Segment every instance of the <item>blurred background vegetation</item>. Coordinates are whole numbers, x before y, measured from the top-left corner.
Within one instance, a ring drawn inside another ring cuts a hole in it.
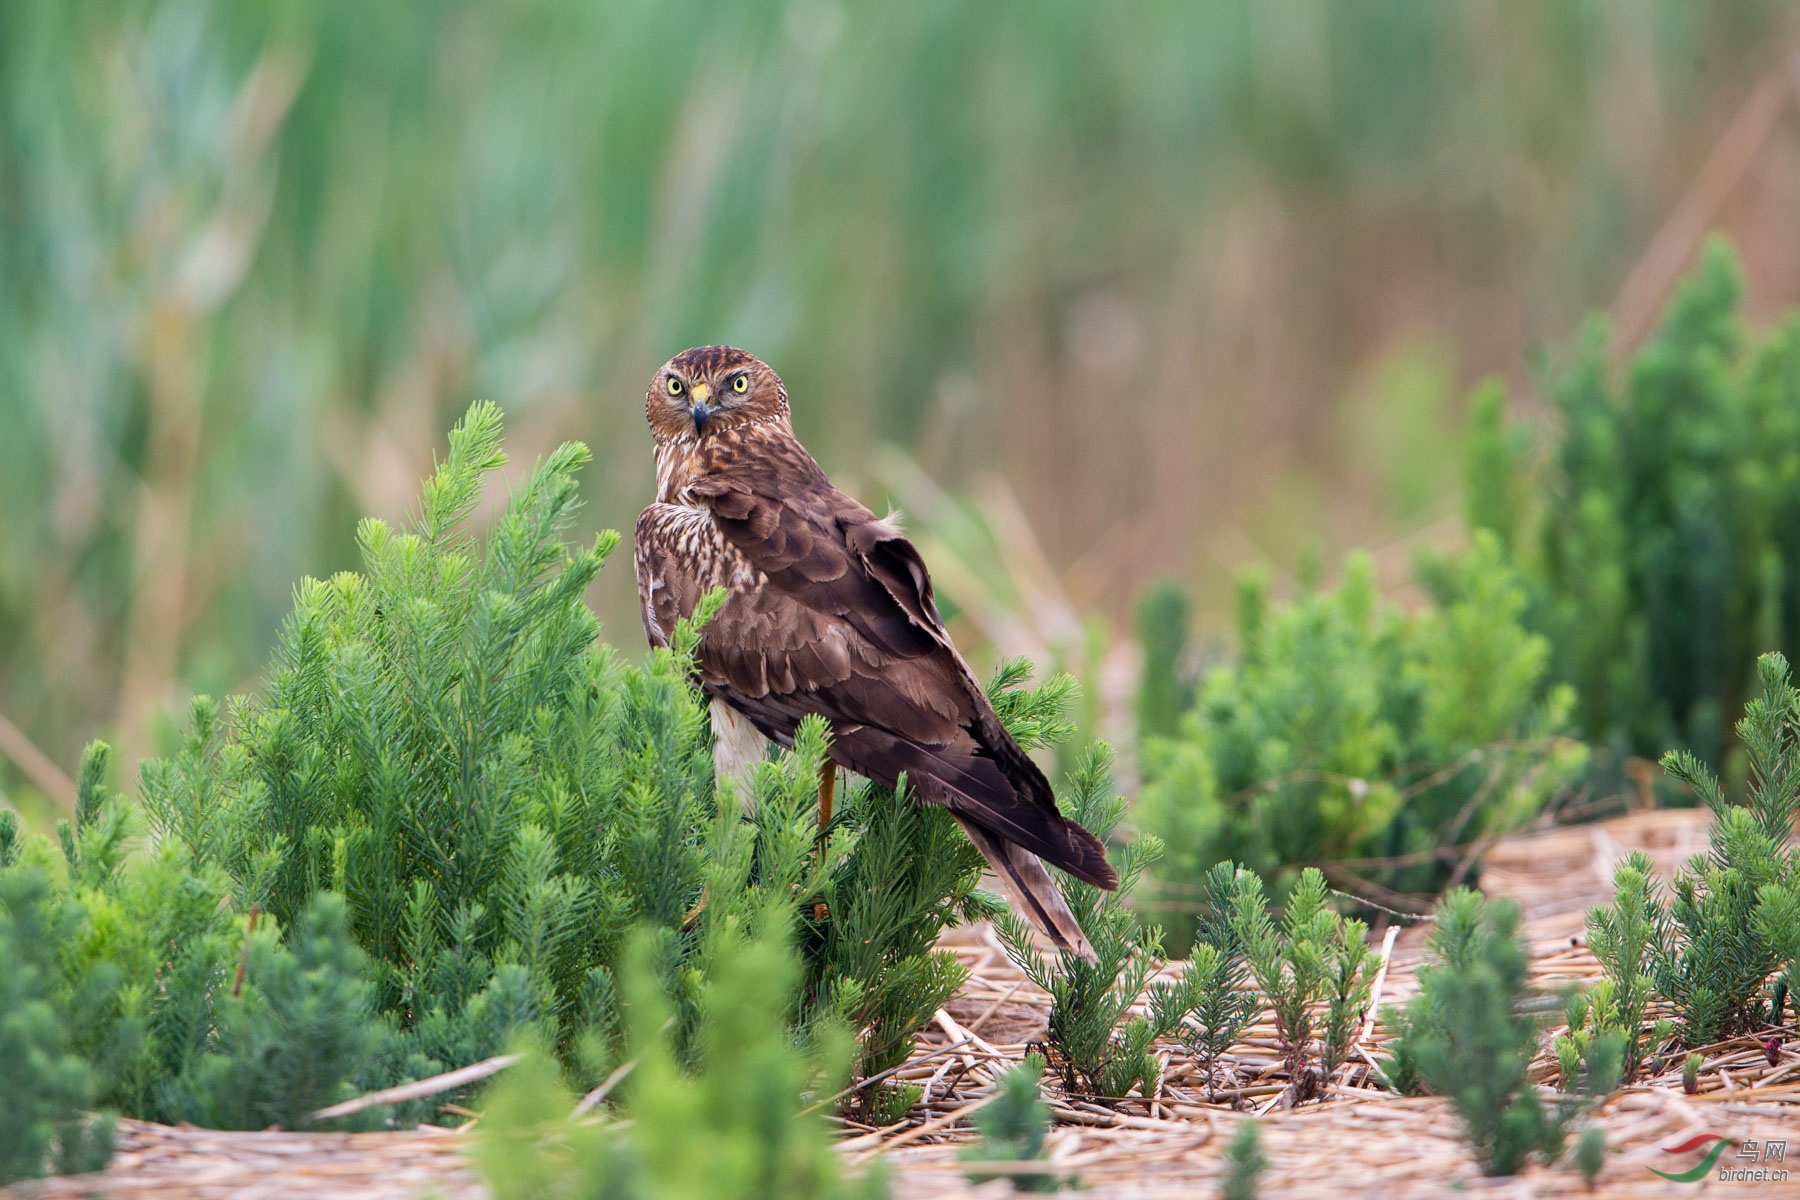
[[[732,341],[768,358],[789,382],[800,435],[848,490],[907,509],[975,659],[1022,652],[1075,670],[1088,685],[1089,727],[1115,734],[1136,679],[1129,616],[1145,583],[1169,575],[1193,598],[1200,639],[1231,629],[1234,570],[1267,561],[1279,595],[1354,544],[1370,547],[1366,585],[1396,605],[1418,604],[1413,554],[1460,544],[1458,437],[1469,381],[1498,371],[1519,429],[1552,420],[1532,351],[1566,349],[1584,311],[1610,308],[1620,348],[1640,342],[1707,226],[1727,230],[1744,258],[1743,314],[1757,324],[1800,297],[1800,124],[1790,57],[1800,18],[1787,3],[1362,3],[1280,0],[1129,5],[776,2],[266,3],[14,0],[0,6],[0,794],[31,816],[73,803],[67,774],[85,738],[109,735],[132,763],[191,692],[250,688],[298,577],[352,566],[357,515],[402,516],[448,424],[479,396],[507,409],[515,471],[568,436],[591,443],[586,524],[627,529],[652,488],[641,389],[660,362],[690,343]],[[612,641],[639,644],[630,572],[615,563],[592,592]]]

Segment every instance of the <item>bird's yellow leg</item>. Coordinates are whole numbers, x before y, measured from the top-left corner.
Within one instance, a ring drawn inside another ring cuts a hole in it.
[[[705,911],[708,901],[708,893],[706,888],[703,884],[700,896],[690,910],[684,915],[682,927],[684,931],[691,931],[701,914]]]
[[[835,795],[836,765],[827,758],[820,766],[819,781],[819,815],[818,820],[820,836],[818,846],[821,870],[824,866],[826,848],[823,836],[832,816]],[[829,918],[828,907],[822,900],[814,903],[814,920],[823,921]]]
[[[831,819],[833,811],[837,766],[827,758],[820,766],[819,781],[819,813],[818,822],[821,835],[825,830]]]

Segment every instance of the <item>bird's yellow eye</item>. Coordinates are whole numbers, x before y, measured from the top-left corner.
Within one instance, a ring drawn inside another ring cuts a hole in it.
[[[739,375],[733,380],[732,387],[734,392],[741,394],[746,393],[748,388],[748,381],[746,375]]]
[[[670,396],[680,396],[684,390],[684,386],[679,378],[671,376],[667,382],[667,391]]]

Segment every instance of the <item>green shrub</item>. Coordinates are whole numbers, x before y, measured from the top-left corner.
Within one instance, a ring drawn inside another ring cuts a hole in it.
[[[1246,1119],[1241,1122],[1225,1153],[1219,1194],[1222,1200],[1257,1200],[1260,1178],[1268,1166],[1268,1160],[1261,1150],[1256,1121]]]
[[[479,403],[451,433],[449,455],[426,485],[415,530],[399,533],[372,519],[357,530],[366,572],[303,582],[274,654],[264,694],[220,704],[198,698],[182,748],[143,767],[142,803],[164,844],[185,850],[192,873],[214,879],[239,915],[258,910],[297,930],[320,891],[340,893],[349,931],[367,957],[374,1009],[392,1016],[399,1042],[379,1060],[401,1077],[448,1070],[496,1053],[525,1028],[541,1028],[571,1063],[578,1033],[610,1023],[611,969],[623,929],[639,920],[671,932],[673,980],[687,952],[681,925],[702,891],[707,838],[727,833],[714,819],[704,708],[687,687],[681,647],[634,669],[603,644],[582,598],[616,536],[572,553],[559,538],[576,508],[574,470],[587,453],[568,443],[539,464],[511,498],[482,545],[462,529],[490,474],[503,464],[499,410]],[[268,1026],[248,1005],[224,1027],[253,1042]],[[347,958],[337,966],[353,975],[364,969]]]
[[[1173,738],[1146,736],[1140,753],[1144,784],[1136,819],[1169,847],[1159,871],[1171,924],[1183,946],[1193,925],[1184,914],[1216,861],[1236,860],[1269,877],[1279,895],[1292,885],[1297,865],[1361,859],[1398,860],[1339,864],[1339,878],[1367,894],[1434,892],[1464,857],[1460,845],[1517,825],[1532,816],[1581,762],[1581,749],[1556,737],[1573,700],[1566,689],[1544,687],[1548,644],[1521,625],[1526,596],[1493,539],[1482,537],[1467,555],[1436,570],[1440,606],[1410,616],[1376,597],[1372,562],[1361,554],[1348,559],[1340,586],[1274,605],[1255,576],[1240,589],[1237,663],[1211,671]]]
[[[1261,1008],[1261,997],[1249,988],[1250,972],[1242,940],[1232,920],[1232,892],[1249,884],[1240,884],[1236,863],[1218,863],[1205,879],[1206,915],[1201,918],[1190,954],[1191,1008],[1178,1035],[1184,1050],[1195,1059],[1211,1100],[1215,1096],[1218,1059],[1236,1045]]]
[[[1596,1125],[1584,1130],[1577,1142],[1574,1156],[1576,1165],[1590,1191],[1594,1188],[1597,1178],[1605,1163],[1607,1145],[1604,1129]]]
[[[471,1064],[525,1038],[550,1048],[575,1083],[592,1084],[620,1059],[626,1029],[614,976],[628,928],[642,927],[674,1020],[669,1039],[680,1056],[700,1053],[695,1042],[715,947],[779,921],[781,938],[797,941],[802,971],[781,1014],[797,1032],[844,1026],[861,1032],[860,1074],[903,1062],[915,1031],[961,982],[962,969],[934,944],[942,927],[993,908],[976,886],[982,862],[945,813],[867,784],[852,788],[826,838],[817,835],[817,779],[828,736],[822,720],[804,722],[793,749],[753,773],[754,812],[715,796],[705,702],[689,686],[690,653],[715,596],[640,668],[601,642],[582,597],[615,537],[572,552],[560,538],[576,506],[573,472],[586,452],[567,444],[536,466],[482,541],[461,530],[502,456],[498,409],[478,403],[455,429],[409,533],[368,520],[358,528],[366,571],[301,584],[260,696],[196,701],[179,748],[143,766],[141,806],[106,790],[106,748],[95,745],[81,763],[78,810],[51,845],[0,826],[0,874],[41,874],[57,917],[44,987],[66,1022],[52,1051],[80,1065],[93,1105],[133,1116],[237,1126],[293,1125],[345,1095]],[[995,706],[1028,745],[1063,735],[1068,678],[1024,690],[1025,666],[1013,663],[994,680]],[[355,1121],[415,1120],[430,1109],[422,1103]],[[145,816],[157,842],[136,850]],[[877,1109],[906,1095],[874,1095]]]
[[[1003,1072],[995,1083],[996,1096],[972,1118],[982,1140],[963,1149],[962,1159],[972,1162],[1027,1162],[1044,1158],[1044,1145],[1050,1126],[1050,1108],[1042,1099],[1041,1081],[1047,1063],[1038,1054],[1027,1054],[1019,1064]],[[1015,1190],[1029,1192],[1054,1192],[1060,1186],[1056,1177],[1048,1174],[1019,1173],[1010,1176]],[[994,1177],[990,1174],[971,1172],[971,1182],[982,1183]]]
[[[127,801],[99,793],[106,748],[96,743],[85,756],[77,818],[60,829],[61,862],[40,838],[25,842],[18,862],[0,870],[0,885],[40,889],[43,921],[34,939],[70,1061],[80,1064],[89,1088],[86,1103],[96,1108],[167,1121],[189,1120],[224,1128],[296,1127],[313,1111],[363,1089],[391,1083],[399,1066],[391,1026],[374,1008],[366,962],[346,929],[343,900],[330,892],[315,895],[293,936],[284,941],[272,916],[233,913],[229,879],[222,870],[195,865],[184,845],[172,841],[146,853],[127,853],[137,818]]]
[[[672,1035],[675,1014],[654,959],[661,951],[656,930],[639,939],[623,973],[622,988],[629,997],[631,1073],[623,1085],[625,1122],[575,1117],[576,1096],[564,1086],[551,1060],[536,1052],[509,1073],[489,1100],[475,1143],[475,1159],[499,1199],[551,1197],[605,1197],[609,1200],[821,1200],[886,1194],[879,1174],[846,1182],[822,1113],[802,1110],[802,1094],[834,1090],[849,1059],[848,1040],[839,1028],[801,1048],[789,1038],[784,1024],[800,974],[794,954],[777,940],[745,941],[721,930],[714,938],[711,975],[694,998],[697,1014],[692,1047],[681,1049]],[[780,914],[771,914],[764,927],[779,931]]]
[[[1143,651],[1143,668],[1134,703],[1140,737],[1170,737],[1176,735],[1181,715],[1193,706],[1195,685],[1184,661],[1188,647],[1189,601],[1176,583],[1163,580],[1146,589],[1138,603],[1136,621],[1138,639]]]
[[[699,893],[698,837],[709,780],[700,707],[686,695],[671,655],[636,673],[595,643],[596,627],[581,598],[617,537],[571,554],[556,537],[575,511],[573,468],[587,456],[579,445],[563,445],[515,492],[481,552],[459,528],[479,498],[484,478],[503,463],[498,409],[478,404],[450,435],[450,453],[426,487],[416,532],[399,533],[372,519],[358,528],[366,573],[303,582],[274,654],[264,695],[219,705],[196,700],[190,735],[176,756],[144,765],[143,800],[158,833],[187,847],[197,863],[225,870],[240,907],[259,906],[290,926],[315,892],[330,886],[345,894],[351,926],[373,960],[382,1008],[407,1010],[422,1053],[445,1068],[496,1050],[513,1031],[471,1039],[470,1005],[497,1003],[501,965],[522,966],[531,986],[508,1005],[522,1022],[545,1018],[568,1028],[630,919],[676,925]]]
[[[1659,329],[1620,371],[1609,368],[1607,323],[1594,317],[1547,386],[1563,421],[1537,465],[1521,447],[1518,431],[1499,421],[1492,384],[1478,393],[1467,481],[1469,523],[1509,542],[1534,594],[1526,624],[1551,639],[1551,676],[1577,687],[1579,727],[1590,740],[1653,759],[1669,748],[1686,748],[1714,767],[1722,761],[1728,714],[1741,707],[1759,651],[1795,648],[1800,635],[1800,316],[1792,316],[1764,339],[1749,338],[1738,316],[1742,282],[1728,243],[1714,239],[1668,307]],[[1544,497],[1534,513],[1519,501],[1526,494]]]
[[[1625,1078],[1632,1078],[1643,1057],[1642,1024],[1654,984],[1654,959],[1660,950],[1664,921],[1655,893],[1654,869],[1647,856],[1635,850],[1615,868],[1613,903],[1590,910],[1586,921],[1589,946],[1601,964],[1606,977],[1572,999],[1568,1015],[1569,1034],[1556,1044],[1565,1087],[1587,1055],[1589,1041],[1596,1036],[1615,1036],[1622,1042]]]
[[[1562,1113],[1547,1110],[1525,1075],[1539,1045],[1537,1022],[1520,1010],[1528,992],[1526,950],[1517,935],[1518,908],[1508,900],[1490,903],[1471,889],[1456,888],[1439,901],[1428,945],[1427,963],[1418,970],[1419,991],[1394,1021],[1400,1031],[1386,1074],[1403,1091],[1419,1085],[1452,1100],[1479,1163],[1488,1175],[1514,1175],[1534,1150],[1550,1161],[1562,1150]]]
[[[1571,1020],[1572,1033],[1558,1038],[1555,1046],[1561,1072],[1559,1088],[1562,1093],[1554,1108],[1556,1123],[1563,1132],[1555,1139],[1558,1144],[1583,1113],[1590,1114],[1628,1078],[1628,1038],[1615,1030],[1583,1030],[1579,1021]],[[1574,1162],[1590,1191],[1606,1157],[1605,1130],[1590,1117],[1583,1124],[1574,1150]]]
[[[271,922],[264,922],[246,939],[242,979],[215,1000],[210,1051],[172,1087],[171,1109],[180,1119],[215,1128],[258,1129],[267,1127],[300,1128],[309,1122],[309,1113],[354,1096],[356,1080],[369,1078],[369,1064],[381,1062],[392,1034],[385,1020],[376,1012],[363,954],[348,934],[344,901],[332,893],[318,893],[309,904],[285,945]]]
[[[90,1170],[103,1165],[111,1150],[111,1126],[106,1120],[90,1122],[85,1115],[97,1092],[94,1070],[72,1050],[54,956],[68,936],[73,914],[56,900],[49,878],[41,870],[0,870],[0,989],[0,1095],[5,1096],[5,1118],[0,1120],[0,1184],[45,1173]]]
[[[1303,871],[1279,930],[1271,923],[1261,878],[1230,863],[1220,864],[1207,878],[1212,913],[1178,979],[1152,983],[1161,947],[1160,929],[1143,926],[1128,906],[1131,890],[1161,848],[1152,834],[1112,853],[1122,886],[1112,894],[1065,878],[1060,887],[1095,948],[1096,963],[1062,951],[1054,966],[1037,947],[1030,927],[1012,913],[1001,914],[997,925],[1011,957],[1052,1000],[1046,1039],[1062,1071],[1064,1087],[1114,1099],[1135,1088],[1148,1097],[1156,1079],[1152,1043],[1174,1036],[1199,1062],[1211,1093],[1218,1058],[1235,1044],[1265,1003],[1273,1008],[1297,1103],[1318,1096],[1344,1057],[1369,996],[1368,950],[1363,922],[1343,918],[1325,905],[1326,884],[1317,870]],[[1113,831],[1123,802],[1113,797],[1104,748],[1094,749],[1071,778],[1072,815],[1103,836]],[[1128,1015],[1140,996],[1147,997],[1144,1015]],[[1243,985],[1253,978],[1262,995]]]
[[[314,899],[296,936],[283,943],[273,920],[234,915],[224,872],[194,866],[185,848],[172,842],[147,853],[127,853],[136,821],[132,806],[97,787],[107,752],[97,744],[85,756],[77,818],[60,829],[61,857],[41,838],[25,839],[0,873],[0,958],[9,965],[0,982],[0,1069],[11,1108],[0,1141],[0,1171],[9,1176],[95,1169],[110,1153],[110,1112],[169,1121],[194,1120],[225,1128],[296,1127],[315,1109],[394,1078],[392,1030],[373,1010],[365,965],[344,927],[342,900],[326,892]]]
[[[1684,1044],[1695,1047],[1779,1023],[1778,990],[1800,956],[1800,862],[1788,844],[1800,798],[1800,749],[1794,729],[1800,718],[1800,696],[1791,684],[1785,657],[1770,653],[1757,660],[1762,695],[1750,702],[1736,730],[1748,758],[1749,775],[1743,804],[1729,803],[1716,777],[1691,753],[1677,750],[1664,757],[1665,770],[1691,784],[1713,813],[1710,853],[1692,857],[1677,874],[1667,898],[1656,885],[1648,858],[1632,854],[1615,869],[1615,899],[1588,914],[1589,939],[1606,972],[1607,995],[1614,999],[1605,1024],[1635,1042],[1639,1038],[1645,991],[1650,987],[1673,1007]],[[1634,1068],[1640,1056],[1633,1051],[1626,1059]]]
[[[1011,911],[999,915],[996,926],[1011,958],[1052,999],[1046,1036],[1067,1089],[1115,1099],[1137,1087],[1148,1096],[1156,1078],[1151,1043],[1178,1030],[1193,1002],[1193,977],[1150,985],[1161,952],[1160,929],[1145,926],[1128,905],[1130,891],[1161,850],[1156,837],[1149,834],[1108,853],[1119,877],[1119,890],[1109,893],[1063,875],[1057,879],[1063,897],[1092,944],[1096,961],[1089,963],[1070,951],[1059,951],[1053,961],[1038,948],[1032,928]],[[1105,840],[1122,817],[1124,801],[1113,792],[1110,751],[1101,743],[1091,747],[1068,781],[1069,816]],[[1147,1015],[1127,1015],[1148,987]]]
[[[1304,869],[1290,895],[1279,928],[1270,920],[1260,878],[1248,870],[1235,873],[1227,899],[1229,920],[1247,966],[1275,1017],[1277,1036],[1288,1068],[1292,1100],[1298,1103],[1320,1095],[1346,1056],[1356,1026],[1367,1007],[1373,978],[1368,971],[1367,927],[1360,920],[1346,919],[1328,906],[1326,881],[1318,870]],[[1316,1070],[1312,1061],[1315,1040],[1319,1046]]]

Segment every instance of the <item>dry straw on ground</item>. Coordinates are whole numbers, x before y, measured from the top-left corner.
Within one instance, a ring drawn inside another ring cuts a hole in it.
[[[1791,1027],[1773,1066],[1751,1038],[1708,1048],[1698,1095],[1683,1095],[1677,1061],[1612,1098],[1599,1113],[1610,1151],[1595,1192],[1590,1194],[1569,1160],[1507,1180],[1482,1179],[1443,1100],[1398,1098],[1380,1087],[1372,1067],[1391,1035],[1377,1018],[1324,1101],[1287,1108],[1287,1083],[1266,1016],[1234,1051],[1218,1102],[1210,1104],[1190,1062],[1177,1050],[1162,1055],[1164,1069],[1152,1095],[1105,1105],[1049,1091],[1058,1124],[1048,1141],[1050,1171],[1077,1178],[1093,1198],[1187,1197],[1214,1193],[1223,1152],[1238,1122],[1258,1113],[1269,1167],[1262,1181],[1265,1196],[1382,1196],[1388,1200],[1472,1191],[1509,1196],[1685,1196],[1707,1186],[1665,1182],[1647,1168],[1681,1170],[1695,1158],[1662,1150],[1699,1134],[1792,1141],[1800,1178],[1800,1046]],[[393,1134],[225,1133],[122,1121],[116,1160],[103,1176],[16,1185],[5,1197],[44,1197],[414,1197],[429,1191],[452,1198],[485,1194],[461,1153],[464,1134],[427,1129]],[[991,1093],[993,1078],[1042,1036],[1048,999],[1020,976],[985,926],[957,932],[947,943],[971,970],[966,986],[938,1017],[899,1076],[925,1089],[905,1121],[879,1130],[846,1124],[843,1151],[855,1166],[883,1157],[895,1167],[895,1195],[903,1200],[1013,1195],[1006,1179],[971,1186],[957,1154],[974,1136],[969,1118]],[[1518,900],[1532,949],[1532,977],[1544,990],[1600,976],[1582,936],[1582,913],[1609,895],[1612,866],[1627,850],[1644,849],[1666,873],[1707,843],[1707,813],[1692,809],[1641,813],[1596,825],[1567,827],[1506,840],[1492,849],[1483,878],[1484,890]],[[1417,925],[1380,941],[1388,953],[1380,1003],[1398,1003],[1412,992],[1423,935]],[[1534,1071],[1539,1082],[1554,1083],[1557,1068],[1545,1044]]]

